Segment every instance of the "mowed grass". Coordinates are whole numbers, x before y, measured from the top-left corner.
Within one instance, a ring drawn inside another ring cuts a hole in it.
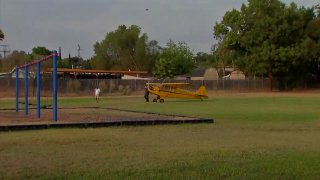
[[[93,128],[83,129],[76,128],[13,132],[0,132],[0,179],[214,179],[240,179],[320,179],[320,95],[304,95],[294,94],[290,95],[268,94],[229,94],[231,95],[215,96],[206,101],[194,100],[168,100],[164,103],[145,103],[142,97],[105,97],[97,104],[92,97],[76,98],[59,98],[59,107],[63,108],[86,107],[103,107],[149,112],[211,118],[216,122],[212,124],[171,125],[132,127]],[[13,106],[13,100],[1,100],[1,108]]]

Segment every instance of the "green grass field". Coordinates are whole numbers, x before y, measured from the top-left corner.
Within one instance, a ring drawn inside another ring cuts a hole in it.
[[[12,132],[0,132],[0,179],[214,179],[320,179],[320,94],[265,94],[230,94],[215,96],[206,101],[169,99],[164,103],[144,103],[142,97],[104,97],[98,105],[92,98],[59,98],[59,107],[82,107],[93,106],[108,107],[139,111],[213,118],[216,122],[212,124],[197,124],[125,127],[97,128],[79,129],[75,128]],[[1,108],[14,108],[14,101],[10,99],[0,99]]]

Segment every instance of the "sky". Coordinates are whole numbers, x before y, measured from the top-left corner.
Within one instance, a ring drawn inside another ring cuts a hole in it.
[[[228,11],[234,9],[239,9],[243,3],[247,3],[247,0],[0,0],[0,28],[5,34],[5,38],[0,45],[8,45],[10,50],[22,50],[29,53],[33,47],[44,46],[51,50],[57,50],[60,46],[62,49],[62,57],[68,57],[69,53],[73,56],[78,56],[78,43],[80,46],[80,54],[84,59],[88,59],[94,55],[93,46],[95,42],[99,42],[103,40],[108,32],[115,31],[119,25],[137,25],[141,28],[142,32],[148,34],[149,40],[157,40],[162,47],[171,39],[176,42],[183,41],[187,43],[194,53],[199,52],[210,52],[211,45],[215,42],[213,35],[213,27],[216,22],[220,22],[224,14]],[[282,2],[286,3],[295,2],[300,6],[311,7],[312,5],[319,4],[320,0],[283,0]]]

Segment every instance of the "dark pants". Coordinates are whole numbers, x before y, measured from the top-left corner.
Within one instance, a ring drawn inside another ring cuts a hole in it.
[[[144,96],[144,97],[147,103],[148,101],[149,103],[149,92],[146,92]]]

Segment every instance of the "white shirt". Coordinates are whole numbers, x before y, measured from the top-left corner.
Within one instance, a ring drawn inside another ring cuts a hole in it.
[[[99,96],[100,90],[99,88],[95,88],[95,96]]]

